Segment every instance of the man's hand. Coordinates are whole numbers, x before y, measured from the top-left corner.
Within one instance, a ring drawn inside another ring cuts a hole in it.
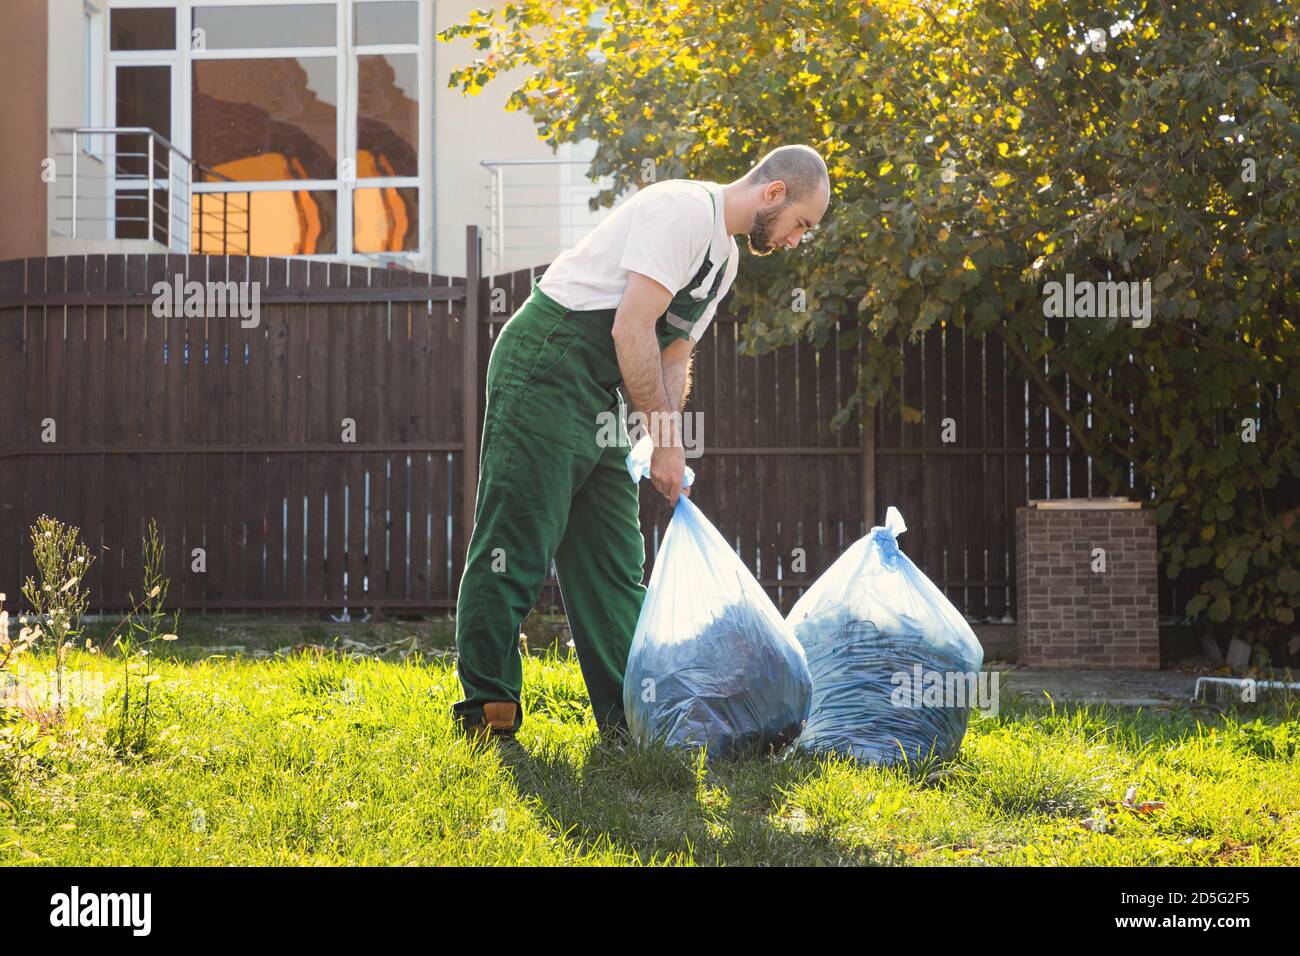
[[[659,436],[654,437],[655,445],[651,460],[650,478],[655,488],[666,497],[670,505],[675,507],[680,494],[690,495],[690,489],[681,487],[684,479],[685,463],[684,449],[675,422],[671,422],[671,427],[662,430],[671,433],[661,445]]]

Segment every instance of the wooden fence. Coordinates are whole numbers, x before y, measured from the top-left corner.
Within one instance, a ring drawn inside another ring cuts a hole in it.
[[[288,609],[413,612],[454,608],[472,514],[486,364],[497,331],[524,300],[544,267],[498,276],[479,276],[477,231],[470,227],[468,279],[292,260],[206,256],[85,256],[0,263],[0,584],[13,610],[22,579],[32,572],[27,529],[41,512],[78,526],[98,559],[88,579],[95,609],[121,609],[139,589],[141,531],[156,516],[165,540],[173,603],[191,610]],[[923,415],[914,425],[892,411],[833,430],[827,424],[855,387],[857,326],[845,321],[821,350],[803,342],[756,357],[740,355],[740,318],[717,314],[696,350],[690,410],[701,414],[703,456],[687,461],[698,474],[693,498],[729,540],[784,612],[810,583],[894,504],[909,523],[902,548],[973,619],[1002,619],[1014,608],[1014,508],[1028,499],[1087,495],[1092,477],[1087,458],[993,336],[982,341],[938,328],[904,350],[903,397]],[[154,283],[246,279],[261,283],[261,321],[154,315]],[[641,494],[648,577],[671,512],[646,484]],[[538,603],[560,606],[553,580]],[[1087,397],[1061,385],[1072,410]],[[945,418],[955,422],[956,441],[942,441]],[[465,335],[465,316],[476,316],[477,335]]]
[[[302,608],[452,608],[465,542],[461,509],[465,464],[462,372],[466,283],[433,276],[294,260],[159,255],[50,258],[0,264],[0,575],[12,601],[24,576],[33,572],[25,530],[41,512],[78,526],[97,559],[89,578],[94,608],[122,608],[139,588],[142,528],[150,516],[160,522],[175,603],[189,609]],[[246,280],[261,282],[260,324],[246,329],[239,319],[153,315],[153,285],[179,274],[187,281]]]

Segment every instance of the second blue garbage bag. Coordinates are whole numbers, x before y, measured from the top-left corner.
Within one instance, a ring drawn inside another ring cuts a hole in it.
[[[802,596],[787,618],[805,652],[813,680],[813,701],[806,727],[790,752],[835,753],[872,764],[884,765],[955,756],[964,735],[970,708],[976,701],[984,652],[968,623],[933,583],[899,549],[896,538],[907,529],[898,510],[890,507],[884,527],[879,525],[849,548]]]
[[[631,734],[639,744],[661,743],[676,748],[706,748],[710,756],[727,757],[738,753],[781,748],[799,735],[809,711],[813,686],[804,654],[789,625],[733,549],[687,496],[682,494],[660,545],[630,651],[624,679],[624,705]],[[629,469],[636,477],[635,451],[629,458]]]

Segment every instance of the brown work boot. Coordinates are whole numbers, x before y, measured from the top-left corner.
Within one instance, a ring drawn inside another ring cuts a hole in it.
[[[502,731],[513,734],[517,705],[512,702],[490,702],[483,705],[484,721],[495,731]]]
[[[483,704],[483,717],[480,722],[466,727],[471,736],[478,738],[498,739],[503,738],[513,738],[515,734],[514,727],[517,705],[512,702],[491,702]]]

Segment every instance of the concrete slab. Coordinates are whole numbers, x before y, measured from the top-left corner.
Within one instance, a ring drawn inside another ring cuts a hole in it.
[[[1048,696],[1056,703],[1083,703],[1138,707],[1190,705],[1196,673],[1168,670],[1109,670],[1058,668],[1032,668],[995,665],[992,669],[999,671],[999,685],[1001,692],[1021,695],[1029,701],[1049,706]]]

